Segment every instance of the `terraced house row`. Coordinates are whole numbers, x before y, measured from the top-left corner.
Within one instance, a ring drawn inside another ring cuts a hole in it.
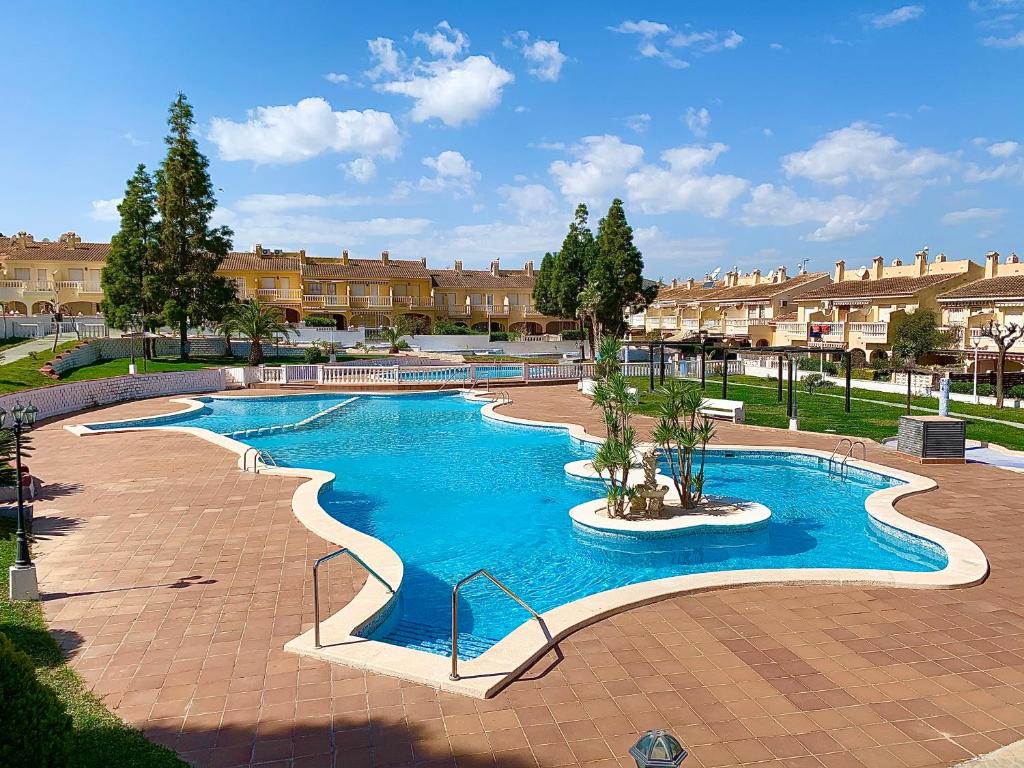
[[[255,246],[252,252],[230,252],[218,271],[235,284],[238,298],[254,298],[279,306],[289,322],[298,322],[311,314],[333,318],[338,328],[386,326],[402,315],[423,332],[441,320],[482,330],[509,330],[529,334],[556,334],[576,324],[574,320],[547,316],[535,309],[531,301],[535,278],[533,262],[527,261],[522,269],[504,269],[494,260],[488,270],[464,269],[457,259],[453,269],[430,269],[425,259],[411,260],[392,259],[386,250],[379,259],[351,258],[346,250],[337,258],[307,256],[304,251],[287,252]],[[0,240],[0,263],[3,271],[0,298],[6,311],[29,315],[49,312],[57,303],[66,314],[96,314],[103,297],[100,278],[110,244],[84,242],[72,231],[53,241],[36,239],[25,232]]]
[[[814,346],[859,350],[867,361],[887,356],[893,340],[894,320],[922,307],[934,311],[944,326],[960,330],[957,350],[970,351],[970,365],[977,350],[980,372],[994,368],[995,344],[981,335],[981,328],[992,321],[1002,324],[1024,322],[1024,266],[1014,253],[1001,263],[999,253],[986,254],[984,266],[968,259],[951,260],[941,253],[931,260],[926,249],[918,252],[908,264],[897,258],[887,265],[879,255],[869,265],[850,270],[844,261],[836,261],[834,274],[819,272],[789,276],[783,266],[763,277],[759,269],[743,275],[733,270],[720,279],[690,280],[663,285],[643,318],[645,329],[679,341],[702,332],[739,344],[758,346]],[[1006,370],[1024,370],[1024,342],[1012,347]]]

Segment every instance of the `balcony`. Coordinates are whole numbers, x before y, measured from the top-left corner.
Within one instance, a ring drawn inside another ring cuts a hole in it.
[[[748,328],[750,324],[750,320],[746,318],[742,318],[738,319],[724,319],[724,330],[727,335],[748,335]]]
[[[391,296],[357,296],[351,295],[346,298],[348,298],[348,305],[355,308],[387,309],[393,307],[393,301]]]
[[[393,296],[393,302],[395,306],[411,309],[428,309],[434,306],[433,300],[430,296],[424,298],[408,296]]]
[[[841,322],[815,322],[809,324],[810,328],[810,337],[812,341],[817,341],[825,343],[844,343],[846,339],[846,324]]]
[[[255,297],[261,301],[269,302],[273,303],[280,302],[292,303],[301,301],[302,295],[301,289],[257,289],[254,293]]]
[[[808,328],[807,323],[795,322],[781,322],[776,324],[776,332],[781,341],[791,342],[796,341],[803,342],[807,340],[808,334]]]
[[[445,314],[451,317],[468,317],[470,314],[470,310],[468,306],[463,304],[451,304],[443,305],[444,304],[438,306],[438,310],[443,314]]]
[[[850,322],[849,327],[851,336],[855,334],[860,335],[865,342],[872,343],[885,343],[888,339],[888,322]]]
[[[470,306],[473,313],[479,313],[494,317],[504,317],[509,315],[509,305],[475,304]]]

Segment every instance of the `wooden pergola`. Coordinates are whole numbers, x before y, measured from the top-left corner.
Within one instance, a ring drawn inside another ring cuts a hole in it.
[[[842,354],[845,368],[845,384],[844,411],[849,413],[851,406],[851,351],[845,347],[773,346],[737,348],[711,343],[706,335],[692,341],[670,341],[662,340],[622,341],[623,347],[647,349],[651,363],[649,370],[649,390],[653,392],[655,385],[655,349],[659,350],[660,369],[658,375],[659,384],[664,384],[666,369],[665,357],[667,349],[683,352],[684,348],[699,348],[701,353],[700,378],[702,391],[706,388],[706,363],[708,352],[722,351],[723,355],[722,375],[723,399],[728,395],[728,369],[729,355],[734,352],[778,357],[777,394],[778,402],[783,402],[783,362],[787,364],[788,373],[785,399],[787,416],[793,417],[795,404],[793,388],[796,355]]]

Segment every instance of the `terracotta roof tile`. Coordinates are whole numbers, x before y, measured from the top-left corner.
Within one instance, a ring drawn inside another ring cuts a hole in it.
[[[923,289],[955,278],[962,277],[964,273],[940,273],[914,277],[893,277],[874,280],[846,280],[815,289],[798,297],[798,301],[825,299],[860,298],[891,296],[911,296]]]
[[[378,259],[350,259],[346,265],[339,259],[319,259],[315,261],[306,261],[303,266],[303,276],[312,279],[339,279],[343,280],[404,278],[411,279],[428,279],[432,276],[420,260],[403,260],[391,259],[386,263]]]
[[[495,288],[514,288],[532,291],[535,283],[535,276],[531,276],[522,270],[499,270],[497,276],[486,270],[432,270],[430,274],[434,285],[439,288],[478,288],[482,289]]]
[[[950,291],[939,296],[939,301],[948,301],[970,299],[1009,299],[1024,298],[1024,275],[1007,275],[973,281],[957,287]]]
[[[110,247],[109,243],[99,243],[83,242],[71,233],[67,233],[55,241],[22,241],[16,236],[8,238],[0,238],[0,260],[34,260],[58,262],[89,262],[100,263],[105,262]]]
[[[230,252],[220,265],[218,270],[225,271],[251,271],[298,272],[300,262],[297,255],[267,253],[259,254],[251,252]]]
[[[695,281],[694,287],[690,288],[684,283],[676,286],[663,286],[659,288],[655,301],[669,301],[684,302],[697,301],[724,287],[724,283],[720,281],[714,283],[713,287],[707,288],[702,281]]]
[[[779,294],[822,279],[828,275],[824,272],[818,272],[798,275],[781,282],[763,282],[756,285],[743,285],[717,290],[702,298],[701,300],[718,302],[769,299]]]

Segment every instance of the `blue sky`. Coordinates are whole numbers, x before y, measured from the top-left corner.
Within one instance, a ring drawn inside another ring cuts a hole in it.
[[[427,256],[432,265],[486,265],[494,257],[511,267],[559,246],[576,202],[590,203],[594,225],[614,196],[623,198],[651,277],[698,276],[715,267],[830,267],[840,257],[857,267],[878,254],[906,259],[925,244],[956,259],[1018,248],[1024,169],[1022,78],[1024,71],[1024,0],[980,0],[972,3],[531,3],[178,3],[16,4],[8,7],[0,89],[6,105],[0,127],[0,232],[53,237],[73,228],[87,239],[106,239],[116,230],[116,202],[137,162],[155,167],[162,156],[167,106],[180,88],[191,98],[219,199],[218,219],[235,229],[235,247],[305,248],[312,254]]]

